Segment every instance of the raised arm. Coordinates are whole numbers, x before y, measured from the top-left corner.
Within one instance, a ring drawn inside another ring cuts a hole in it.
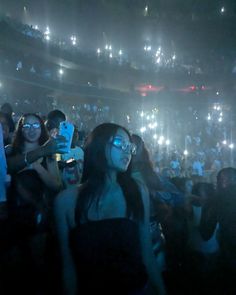
[[[66,141],[64,137],[60,137],[56,138],[51,138],[43,145],[39,147],[32,151],[26,152],[28,153],[13,155],[8,155],[7,157],[8,173],[11,174],[16,173],[25,168],[42,157],[46,156],[50,156],[56,153],[60,153],[60,150],[64,147],[65,141]]]

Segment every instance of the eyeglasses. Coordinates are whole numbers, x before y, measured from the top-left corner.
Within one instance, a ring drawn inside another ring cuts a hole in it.
[[[22,127],[25,129],[30,129],[31,127],[35,129],[37,129],[41,127],[40,123],[35,123],[29,124],[31,123],[26,123],[25,125],[24,123]]]
[[[136,153],[136,145],[130,142],[124,140],[120,137],[114,137],[111,142],[112,145],[117,148],[123,151],[127,152],[127,151],[133,155],[137,154]]]

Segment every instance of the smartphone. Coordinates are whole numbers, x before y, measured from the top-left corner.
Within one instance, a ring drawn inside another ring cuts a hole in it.
[[[60,123],[59,130],[59,135],[61,135],[65,137],[66,139],[66,147],[60,150],[63,151],[65,153],[69,153],[71,148],[72,141],[74,132],[74,125],[68,121],[64,121]]]

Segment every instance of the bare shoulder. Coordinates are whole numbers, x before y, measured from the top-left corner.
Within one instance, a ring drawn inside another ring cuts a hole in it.
[[[77,187],[71,187],[60,192],[57,196],[54,203],[54,210],[56,218],[59,218],[63,216],[70,222],[71,226],[73,226],[74,222],[74,211],[76,206],[76,202],[78,197],[79,190],[79,186]]]

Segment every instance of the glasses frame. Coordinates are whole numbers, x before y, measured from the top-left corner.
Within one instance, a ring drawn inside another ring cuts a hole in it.
[[[137,151],[137,148],[135,144],[131,142],[128,142],[122,139],[121,137],[116,136],[112,138],[110,144],[111,142],[112,146],[116,147],[116,148],[121,150],[125,152],[130,151],[128,152],[132,155],[135,155]],[[116,143],[115,144],[115,140],[119,140],[120,142],[120,144]]]
[[[22,128],[26,130],[29,130],[31,128],[38,129],[42,126],[41,125],[40,123],[31,123],[33,124],[29,123],[26,123],[22,125]]]

